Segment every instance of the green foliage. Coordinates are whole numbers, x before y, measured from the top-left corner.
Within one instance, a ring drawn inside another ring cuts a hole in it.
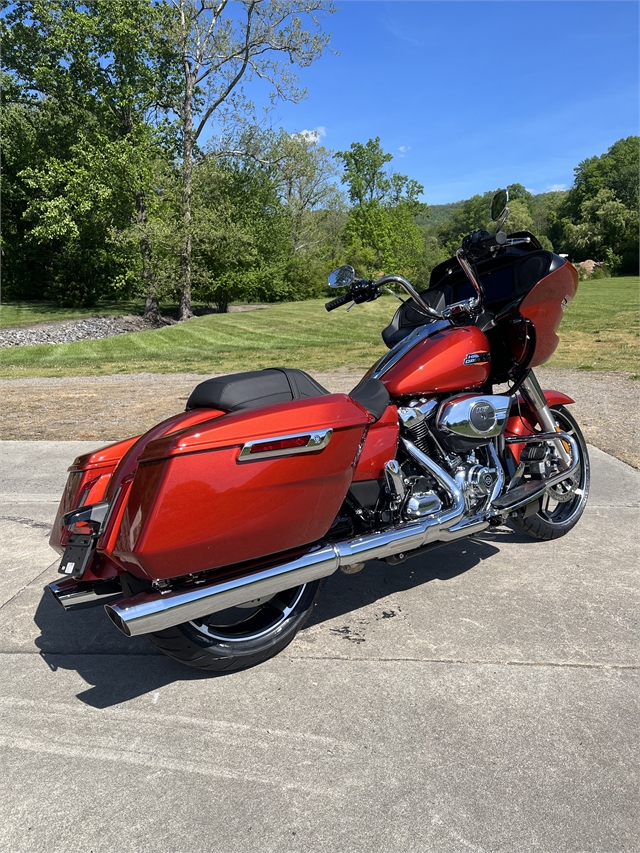
[[[34,144],[26,163],[9,153],[9,175],[22,195],[10,209],[9,238],[23,236],[25,247],[9,255],[9,293],[24,292],[25,287],[66,304],[88,304],[103,296],[135,287],[137,272],[148,278],[150,251],[147,236],[140,236],[137,260],[122,235],[134,220],[142,229],[147,224],[146,197],[150,190],[155,138],[149,120],[154,110],[176,86],[166,39],[168,6],[145,0],[87,0],[80,6],[72,0],[14,0],[2,22],[2,45],[6,67],[10,70],[15,110],[21,107],[38,140],[46,139],[45,146]],[[24,285],[26,255],[47,259],[33,269],[38,281]],[[7,126],[10,138],[21,136],[12,115]]]
[[[632,136],[617,141],[605,154],[583,161],[575,170],[576,176],[574,185],[561,208],[550,217],[552,239],[559,251],[567,252],[576,261],[592,259],[606,262],[615,274],[637,273],[638,269],[638,204],[640,160],[640,137]]]
[[[326,0],[243,0],[227,5],[208,0],[18,0],[5,5],[0,27],[4,63],[2,109],[3,284],[5,299],[54,299],[58,305],[88,306],[109,298],[146,297],[146,312],[153,315],[161,298],[181,299],[183,317],[189,316],[191,294],[224,310],[230,301],[298,300],[325,294],[327,270],[349,261],[362,275],[397,272],[426,287],[432,268],[455,252],[464,235],[477,228],[493,229],[488,217],[491,192],[429,210],[419,200],[424,188],[411,177],[393,172],[378,137],[335,154],[321,146],[317,135],[266,132],[255,127],[255,111],[241,90],[242,82],[256,75],[268,84],[274,97],[296,100],[303,96],[291,68],[310,64],[326,47],[329,36],[320,29],[319,16],[334,9]],[[569,253],[573,261],[591,257],[606,264],[601,274],[634,272],[638,264],[638,136],[617,141],[605,154],[580,162],[572,190],[533,196],[521,183],[509,185],[511,212],[506,231],[532,231],[546,248]],[[203,150],[197,144],[210,121],[216,141]],[[339,175],[347,189],[349,205],[336,183]]]
[[[563,238],[564,244],[571,256],[577,260],[592,258],[605,260],[613,272],[623,271],[637,262],[638,211],[626,207],[615,195],[611,189],[602,188],[592,198],[585,198],[580,207],[578,224],[565,219]]]
[[[290,290],[286,287],[283,274],[291,249],[289,238],[290,221],[278,195],[269,168],[252,163],[234,163],[210,157],[199,163],[194,172],[193,243],[193,270],[194,294],[201,299],[214,302],[223,312],[231,301],[242,299],[253,301],[270,301],[290,297]]]
[[[344,242],[348,258],[360,273],[367,275],[395,272],[413,278],[417,274],[423,250],[423,237],[415,217],[426,212],[426,206],[418,201],[418,197],[423,191],[423,186],[407,176],[385,170],[385,166],[393,157],[382,150],[379,138],[368,140],[367,144],[353,143],[349,151],[337,152],[335,157],[343,162],[343,182],[347,184],[349,197],[353,204],[344,232]]]

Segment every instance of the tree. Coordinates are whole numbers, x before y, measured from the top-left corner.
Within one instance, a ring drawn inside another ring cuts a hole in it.
[[[179,101],[173,104],[178,117],[178,131],[182,164],[181,222],[182,226],[180,319],[187,319],[191,314],[193,174],[198,141],[211,120],[215,118],[220,142],[219,151],[224,153],[230,135],[252,113],[250,104],[243,94],[242,83],[257,78],[268,85],[272,101],[279,99],[297,101],[305,95],[291,69],[294,64],[305,68],[322,54],[330,37],[319,29],[318,15],[334,11],[326,0],[170,0],[175,12],[173,36],[182,75],[182,89]],[[315,32],[302,28],[302,15],[308,17]]]
[[[566,222],[564,235],[565,245],[575,260],[584,260],[590,258],[597,258],[606,261],[614,274],[624,267],[629,268],[633,262],[637,263],[638,212],[631,210],[620,201],[612,190],[607,188],[599,190],[595,197],[585,199],[580,207],[580,223]]]
[[[585,200],[594,198],[603,189],[610,189],[622,204],[629,209],[637,211],[639,203],[640,136],[629,136],[614,143],[605,154],[589,158],[583,161],[576,167],[574,185],[568,194],[566,212],[574,218],[579,218],[581,206]]]
[[[66,187],[91,187],[92,181],[86,178],[92,162],[100,169],[93,175],[96,185],[117,185],[129,197],[132,217],[137,218],[141,276],[147,295],[147,313],[157,313],[158,307],[151,271],[152,248],[147,231],[147,199],[153,159],[154,135],[151,131],[150,120],[169,98],[176,79],[172,69],[172,55],[166,35],[168,7],[149,0],[85,0],[81,5],[73,0],[14,0],[2,23],[2,44],[5,64],[25,92],[38,102],[45,101],[69,117],[77,135],[65,152],[58,151],[50,163],[44,162],[28,176],[32,186],[60,191]],[[40,216],[52,220],[59,199],[39,199]],[[103,156],[112,145],[118,152],[113,158]],[[69,210],[78,196],[71,193],[67,206]],[[73,180],[74,162],[79,172],[78,180]],[[40,239],[47,237],[41,221]],[[61,168],[68,178],[61,182]],[[69,158],[64,168],[60,157]]]
[[[239,298],[255,301],[272,300],[289,295],[283,273],[291,251],[288,216],[279,196],[271,167],[237,159],[220,161],[214,157],[205,157],[195,166],[193,176],[193,209],[194,236],[192,250],[194,294],[206,301],[214,302],[220,312],[226,311],[230,302]]]
[[[1,236],[2,256],[2,284],[4,297],[34,299],[41,298],[50,272],[51,258],[45,248],[37,242],[29,239],[31,224],[24,219],[24,214],[35,193],[20,175],[26,168],[40,163],[51,153],[51,149],[65,144],[65,131],[53,121],[48,112],[29,102],[21,102],[18,94],[14,93],[9,98],[8,86],[3,86],[3,102],[0,114],[2,139],[1,156],[2,232]]]
[[[343,162],[343,183],[347,184],[348,188],[349,199],[352,205],[362,207],[375,202],[380,203],[388,197],[391,190],[391,180],[384,167],[393,159],[392,155],[383,151],[380,144],[380,138],[376,137],[364,144],[357,142],[351,144],[349,151],[337,152],[335,156]]]
[[[294,253],[308,254],[317,248],[322,236],[322,223],[332,212],[343,208],[342,197],[333,180],[339,172],[331,152],[319,144],[318,138],[298,133],[292,134],[281,132],[274,142],[269,157],[273,165],[273,175],[276,187],[282,199],[290,219],[291,239]]]
[[[482,195],[475,195],[453,211],[452,216],[440,226],[437,233],[439,241],[449,256],[454,255],[464,236],[474,230],[482,228],[488,230],[492,227],[489,216],[490,200],[493,193],[489,192]]]
[[[550,235],[557,250],[570,253],[573,260],[596,259],[608,262],[612,270],[620,274],[638,274],[638,214],[640,154],[640,137],[632,136],[617,141],[602,156],[589,158],[577,165],[574,185],[568,193],[562,206],[550,215]]]
[[[367,274],[386,270],[404,274],[410,277],[415,276],[423,246],[422,233],[415,220],[417,215],[426,213],[426,206],[417,200],[424,189],[418,182],[404,175],[387,171],[384,166],[392,160],[392,156],[382,150],[379,137],[365,143],[353,143],[348,151],[338,152],[334,156],[343,163],[343,182],[347,184],[349,197],[353,205],[345,229],[344,238],[351,260]]]

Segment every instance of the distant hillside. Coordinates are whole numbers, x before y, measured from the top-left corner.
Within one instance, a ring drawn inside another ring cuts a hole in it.
[[[466,201],[462,200],[460,201],[437,205],[428,205],[429,216],[419,216],[415,219],[418,225],[428,225],[432,227],[436,227],[449,219],[455,210],[463,205]]]

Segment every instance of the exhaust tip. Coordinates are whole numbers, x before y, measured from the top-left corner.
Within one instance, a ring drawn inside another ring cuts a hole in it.
[[[132,636],[130,629],[126,623],[119,614],[114,606],[106,604],[104,608],[107,615],[113,623],[125,636],[130,637]]]
[[[59,592],[57,588],[56,584],[47,584],[46,589],[48,589],[54,599],[59,606],[64,610],[66,610],[65,606],[63,602],[59,596]]]

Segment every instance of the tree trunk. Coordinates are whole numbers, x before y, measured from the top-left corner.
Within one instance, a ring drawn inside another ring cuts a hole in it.
[[[191,266],[192,244],[191,222],[192,204],[193,139],[193,123],[192,114],[193,88],[194,84],[186,55],[184,59],[185,77],[185,90],[183,110],[183,163],[182,186],[182,221],[184,232],[184,240],[181,255],[181,290],[179,316],[181,321],[190,319],[193,315],[191,297]]]

